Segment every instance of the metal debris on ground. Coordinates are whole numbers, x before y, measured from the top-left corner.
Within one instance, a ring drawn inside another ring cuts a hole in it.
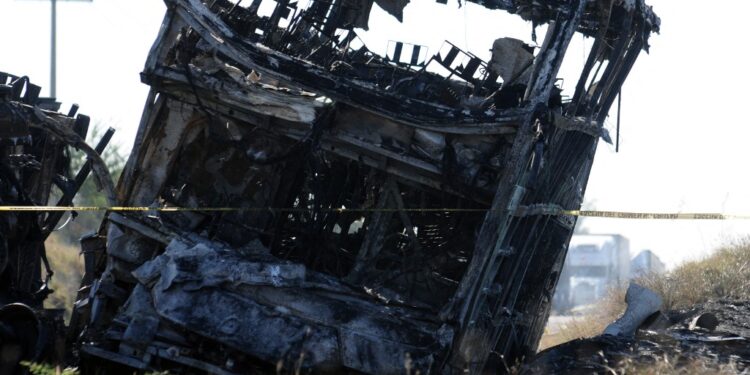
[[[747,373],[750,369],[750,302],[724,299],[696,305],[689,309],[660,312],[642,322],[634,334],[617,336],[605,334],[591,338],[579,339],[544,350],[521,368],[520,374],[549,374],[594,373],[609,374],[614,372],[637,373],[643,370],[649,373]],[[697,326],[696,321],[702,321],[705,326]]]

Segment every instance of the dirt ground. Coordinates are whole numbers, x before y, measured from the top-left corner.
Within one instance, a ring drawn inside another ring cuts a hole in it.
[[[529,374],[544,373],[672,373],[687,374],[712,372],[717,373],[737,373],[750,372],[750,301],[716,300],[686,309],[671,311],[665,314],[666,319],[660,328],[642,329],[633,337],[596,336],[591,338],[574,340],[542,351],[527,365],[520,372]],[[692,324],[696,318],[707,313],[712,314],[718,321],[717,327],[701,328]],[[570,323],[568,318],[557,318],[559,324]]]

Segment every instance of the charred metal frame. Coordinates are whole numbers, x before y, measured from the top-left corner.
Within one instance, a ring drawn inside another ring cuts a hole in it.
[[[77,114],[78,106],[74,105],[67,114],[59,113],[60,104],[49,98],[40,98],[41,87],[31,83],[28,77],[20,77],[0,72],[0,205],[6,207],[47,206],[56,188],[59,194],[58,206],[70,206],[74,197],[92,171],[110,203],[114,203],[114,186],[106,166],[100,156],[115,130],[110,130],[95,149],[84,143],[90,120],[86,115]],[[52,291],[49,286],[54,273],[46,255],[45,240],[57,227],[62,212],[6,210],[0,213],[0,353],[0,373],[6,374],[27,373],[19,366],[19,361],[62,362],[57,338],[64,338],[63,309],[45,309],[42,303]],[[85,152],[88,160],[75,176],[71,175],[69,147]]]
[[[642,0],[498,1],[477,3],[488,8],[507,10],[537,24],[549,23],[543,44],[528,67],[489,68],[500,61],[484,62],[472,55],[446,79],[417,64],[397,64],[366,49],[351,49],[355,27],[366,27],[372,1],[316,0],[306,9],[282,0],[269,17],[258,16],[259,0],[246,7],[224,0],[166,0],[168,11],[141,78],[152,87],[128,164],[116,189],[119,206],[236,207],[244,211],[110,214],[98,236],[86,238],[87,274],[71,327],[92,370],[106,363],[138,369],[191,369],[215,373],[307,369],[322,372],[400,373],[406,368],[428,373],[498,372],[536,352],[576,218],[550,214],[557,208],[579,209],[605,117],[649,35],[659,29],[659,20]],[[564,103],[555,82],[570,40],[577,31],[596,40],[571,100]],[[399,18],[405,3],[376,0],[380,6]],[[531,54],[507,39],[496,42],[520,55]],[[449,64],[456,57],[453,50],[429,60]]]

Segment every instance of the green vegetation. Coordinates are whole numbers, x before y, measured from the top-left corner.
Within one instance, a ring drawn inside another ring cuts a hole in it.
[[[48,308],[66,308],[66,319],[68,318],[83,274],[83,260],[78,242],[79,238],[98,229],[104,213],[87,211],[79,213],[77,217],[60,230],[52,233],[46,242],[47,256],[55,273],[50,286],[56,292],[49,296],[45,303]],[[94,178],[90,175],[79,191],[74,201],[74,206],[107,206],[106,199],[102,193],[98,191]],[[109,143],[102,156],[116,182],[126,162],[126,157],[117,143]],[[85,155],[81,152],[70,150],[71,164],[71,174],[77,173],[86,161]],[[105,127],[97,124],[90,129],[87,142],[93,146],[97,143],[105,131]],[[51,198],[51,204],[56,204],[59,194]],[[67,215],[61,220],[61,224],[67,220]]]
[[[103,212],[79,212],[77,218],[59,232],[65,241],[77,245],[79,237],[97,230],[104,214]],[[74,206],[108,206],[106,198],[98,189],[94,178],[91,174],[79,191],[74,200]],[[113,139],[103,153],[102,157],[110,171],[114,182],[118,180],[126,162],[126,156],[119,145]],[[71,174],[77,173],[86,162],[86,158],[83,153],[71,149]],[[104,126],[96,123],[89,131],[87,142],[92,146],[96,144],[106,131]]]
[[[30,373],[33,375],[78,375],[79,371],[73,368],[59,369],[54,366],[47,364],[32,363],[23,361],[21,365],[28,368]]]

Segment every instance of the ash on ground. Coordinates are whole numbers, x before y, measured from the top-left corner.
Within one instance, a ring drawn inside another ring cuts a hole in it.
[[[739,373],[750,372],[750,301],[717,300],[686,309],[654,314],[633,337],[605,335],[571,341],[542,351],[529,363],[522,368],[521,374],[554,373],[620,373],[623,368],[646,368],[661,364],[675,370],[694,368],[698,366],[708,371],[730,369]]]

